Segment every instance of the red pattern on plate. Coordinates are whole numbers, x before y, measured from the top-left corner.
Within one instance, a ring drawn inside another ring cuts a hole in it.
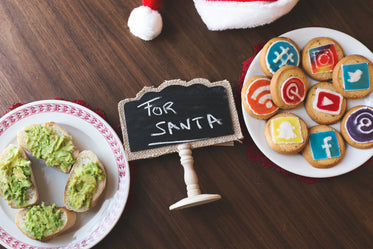
[[[286,177],[295,178],[303,182],[310,184],[322,181],[323,180],[331,180],[335,177],[323,178],[316,178],[301,176],[287,171],[271,161],[260,151],[253,141],[246,127],[243,117],[242,111],[238,110],[239,118],[242,129],[242,132],[244,136],[243,142],[247,147],[247,154],[248,158],[251,162],[255,162],[260,164],[266,168],[273,168],[279,172]],[[242,63],[241,73],[239,77],[238,85],[234,92],[234,96],[237,109],[241,108],[241,90],[243,86],[246,73],[255,57],[255,55],[259,53],[262,48],[263,48],[264,44],[259,43],[254,46],[254,55],[250,57]],[[372,158],[362,165],[363,166],[373,163],[373,158]]]
[[[100,119],[85,110],[65,102],[59,103],[37,104],[22,108],[16,109],[24,104],[18,103],[13,105],[10,109],[11,110],[15,109],[11,115],[10,115],[0,123],[0,136],[10,127],[24,118],[41,113],[63,113],[75,116],[85,121],[93,126],[105,138],[113,153],[115,158],[118,170],[118,183],[117,190],[114,196],[114,202],[109,213],[98,227],[85,238],[78,242],[62,247],[54,247],[57,248],[84,248],[89,247],[99,242],[118,220],[121,215],[123,204],[126,200],[127,189],[125,180],[126,172],[126,162],[124,154],[122,152],[122,144],[117,141],[116,137],[105,123]],[[9,234],[0,226],[0,239],[7,245],[13,248],[32,249],[42,249],[46,247],[33,246],[18,240]],[[82,101],[71,101],[95,111]],[[105,119],[105,116],[103,112],[97,109],[99,115]]]

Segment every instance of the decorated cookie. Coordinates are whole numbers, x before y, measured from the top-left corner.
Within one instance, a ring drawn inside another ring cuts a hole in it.
[[[330,38],[326,37],[319,37],[313,39],[307,43],[303,49],[302,54],[302,62],[303,68],[310,77],[316,80],[321,81],[326,81],[331,79],[333,70],[338,61],[343,58],[344,54],[342,47],[334,40]]]
[[[293,154],[297,153],[303,149],[306,144],[308,140],[308,129],[306,123],[299,117],[294,114],[290,113],[281,113],[274,116],[267,121],[264,132],[266,140],[269,146],[275,151],[284,154]]]
[[[270,92],[270,79],[264,76],[254,76],[247,80],[242,88],[241,95],[242,103],[246,111],[252,116],[259,119],[266,119],[274,115],[279,109],[273,102]]]
[[[295,42],[288,38],[282,37],[275,37],[268,41],[265,45],[261,51],[259,59],[260,65],[264,73],[269,76],[272,76],[277,70],[286,65],[291,65],[300,66],[300,53],[298,48]]]
[[[338,62],[333,72],[333,83],[335,87],[341,94],[347,98],[360,98],[365,96],[373,91],[373,64],[369,60],[362,56],[358,55],[351,55],[345,57]]]
[[[306,77],[302,70],[298,67],[290,65],[288,65],[281,68],[274,74],[272,80],[271,78],[270,90],[273,102],[280,108],[285,109],[291,109],[295,108],[301,104],[304,100],[306,95],[308,86]]]
[[[356,106],[348,111],[342,119],[340,128],[342,136],[343,136],[347,143],[354,147],[362,149],[371,148],[373,147],[373,107],[365,106]]]
[[[307,112],[311,119],[320,124],[332,124],[336,122],[342,118],[346,110],[347,101],[341,94],[337,92],[332,83],[326,82],[320,82],[309,89],[306,101],[305,102],[305,108]]]
[[[313,127],[309,131],[309,140],[307,144],[302,153],[304,157],[313,167],[320,168],[328,168],[332,167],[336,165],[344,158],[345,152],[345,144],[343,139],[339,132],[333,128],[329,126],[323,125],[318,125]]]

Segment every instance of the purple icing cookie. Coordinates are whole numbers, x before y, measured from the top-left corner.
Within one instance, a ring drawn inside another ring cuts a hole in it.
[[[348,112],[347,112],[344,118],[341,123],[341,130],[342,134],[346,140],[349,144],[355,147],[362,148],[368,148],[373,147],[373,108],[368,106],[360,106],[353,108]]]

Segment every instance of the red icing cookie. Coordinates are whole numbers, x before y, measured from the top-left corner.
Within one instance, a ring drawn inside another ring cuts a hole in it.
[[[306,77],[302,70],[298,67],[290,65],[281,68],[274,74],[270,84],[270,90],[273,101],[277,106],[283,109],[291,109],[295,108],[301,104],[305,98],[307,91],[308,86]]]

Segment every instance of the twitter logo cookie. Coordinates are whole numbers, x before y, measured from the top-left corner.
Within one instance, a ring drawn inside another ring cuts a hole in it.
[[[373,64],[369,60],[362,56],[358,55],[349,55],[340,60],[335,67],[333,74],[333,83],[335,87],[344,97],[349,98],[361,98],[373,91]]]

